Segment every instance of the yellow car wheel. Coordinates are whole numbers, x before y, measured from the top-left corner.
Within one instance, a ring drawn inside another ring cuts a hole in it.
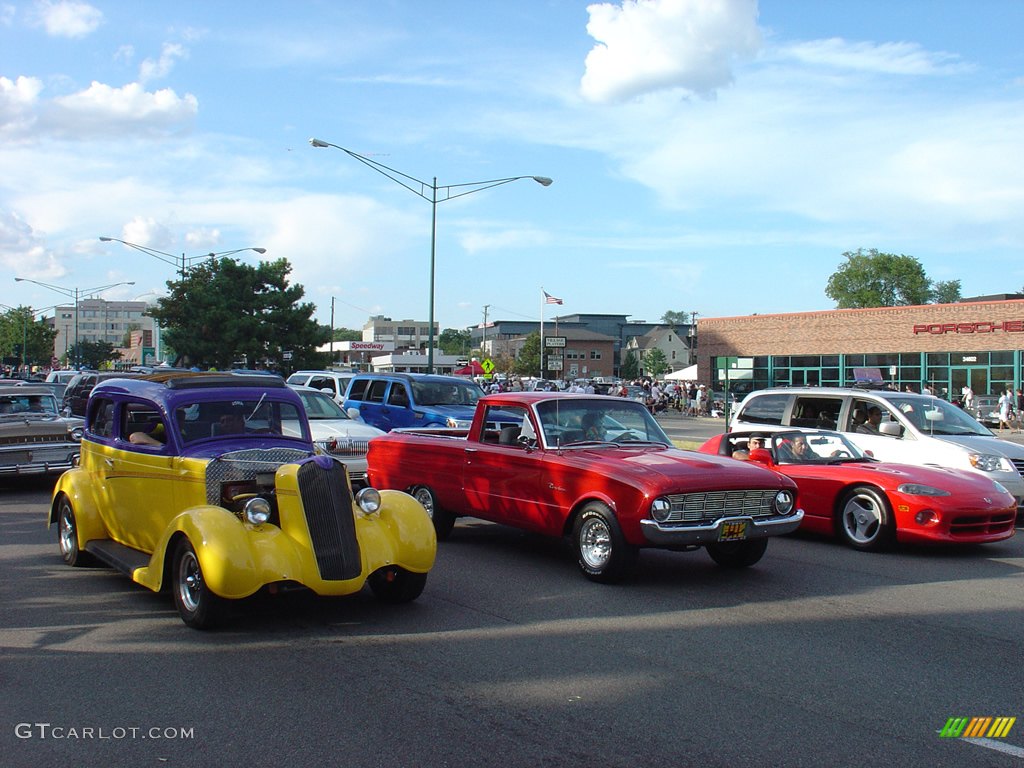
[[[223,619],[226,612],[227,605],[224,599],[212,593],[205,582],[200,564],[193,547],[187,538],[182,538],[176,546],[172,564],[172,587],[175,603],[183,622],[190,627],[198,629],[209,629],[218,625]]]

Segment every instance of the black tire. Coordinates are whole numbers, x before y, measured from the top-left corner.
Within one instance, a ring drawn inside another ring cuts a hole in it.
[[[190,627],[201,630],[214,628],[222,622],[227,610],[227,601],[211,592],[205,582],[200,564],[193,547],[187,538],[181,538],[174,551],[171,574],[172,588],[175,604],[184,623]]]
[[[578,566],[586,577],[599,583],[612,583],[622,580],[635,566],[638,556],[638,548],[626,542],[615,516],[607,506],[598,502],[589,502],[581,511],[574,521],[572,533],[572,542]]]
[[[438,540],[444,540],[450,535],[455,523],[455,515],[440,508],[432,490],[426,486],[417,486],[412,491],[413,496],[426,510],[434,525]]]
[[[59,497],[57,504],[58,543],[62,559],[65,564],[74,567],[80,567],[91,564],[93,560],[91,556],[81,550],[79,544],[77,522],[73,506],[68,496],[62,493]]]
[[[864,551],[881,551],[891,548],[895,541],[895,526],[892,508],[885,494],[870,486],[859,486],[849,490],[841,499],[836,511],[836,525],[839,536],[852,548]]]
[[[414,573],[395,566],[389,566],[378,570],[369,575],[368,582],[375,596],[382,602],[394,604],[410,602],[419,597],[423,591],[427,578],[427,573]]]
[[[760,538],[741,541],[725,542],[716,542],[706,546],[707,551],[711,558],[719,565],[726,568],[736,569],[749,567],[757,563],[763,556],[767,548],[768,538]]]

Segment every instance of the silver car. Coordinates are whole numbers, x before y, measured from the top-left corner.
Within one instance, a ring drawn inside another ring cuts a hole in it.
[[[357,490],[367,485],[367,464],[366,457],[370,439],[385,433],[380,429],[354,419],[336,403],[329,393],[309,387],[289,385],[296,391],[302,401],[308,417],[310,430],[314,443],[321,452],[331,456],[346,466],[353,489]],[[288,434],[288,424],[283,431]]]

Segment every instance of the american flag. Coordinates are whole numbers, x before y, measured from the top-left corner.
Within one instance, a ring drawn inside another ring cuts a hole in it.
[[[548,304],[553,304],[562,305],[564,301],[560,298],[557,298],[551,295],[544,291],[545,303]]]

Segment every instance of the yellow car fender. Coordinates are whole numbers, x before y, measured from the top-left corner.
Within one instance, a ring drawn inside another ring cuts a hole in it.
[[[370,573],[385,565],[397,565],[411,572],[427,573],[434,564],[437,547],[436,533],[432,522],[422,505],[407,493],[395,490],[381,490],[381,507],[379,512],[367,517],[357,508],[357,523],[365,570]]]
[[[75,468],[66,471],[60,476],[55,486],[47,522],[48,528],[58,522],[58,500],[61,495],[66,495],[70,500],[75,516],[79,549],[84,551],[86,543],[91,540],[108,538],[108,534],[99,511],[99,506],[94,494],[95,485],[86,471],[80,468]]]
[[[256,526],[243,522],[230,511],[218,506],[200,506],[188,509],[173,519],[164,532],[148,566],[137,570],[132,576],[135,581],[154,590],[160,590],[165,576],[173,565],[172,559],[181,537],[187,538],[195,552],[206,584],[213,593],[225,598],[238,599],[252,595],[267,583],[289,578],[287,565],[298,560],[293,543],[273,525]]]

